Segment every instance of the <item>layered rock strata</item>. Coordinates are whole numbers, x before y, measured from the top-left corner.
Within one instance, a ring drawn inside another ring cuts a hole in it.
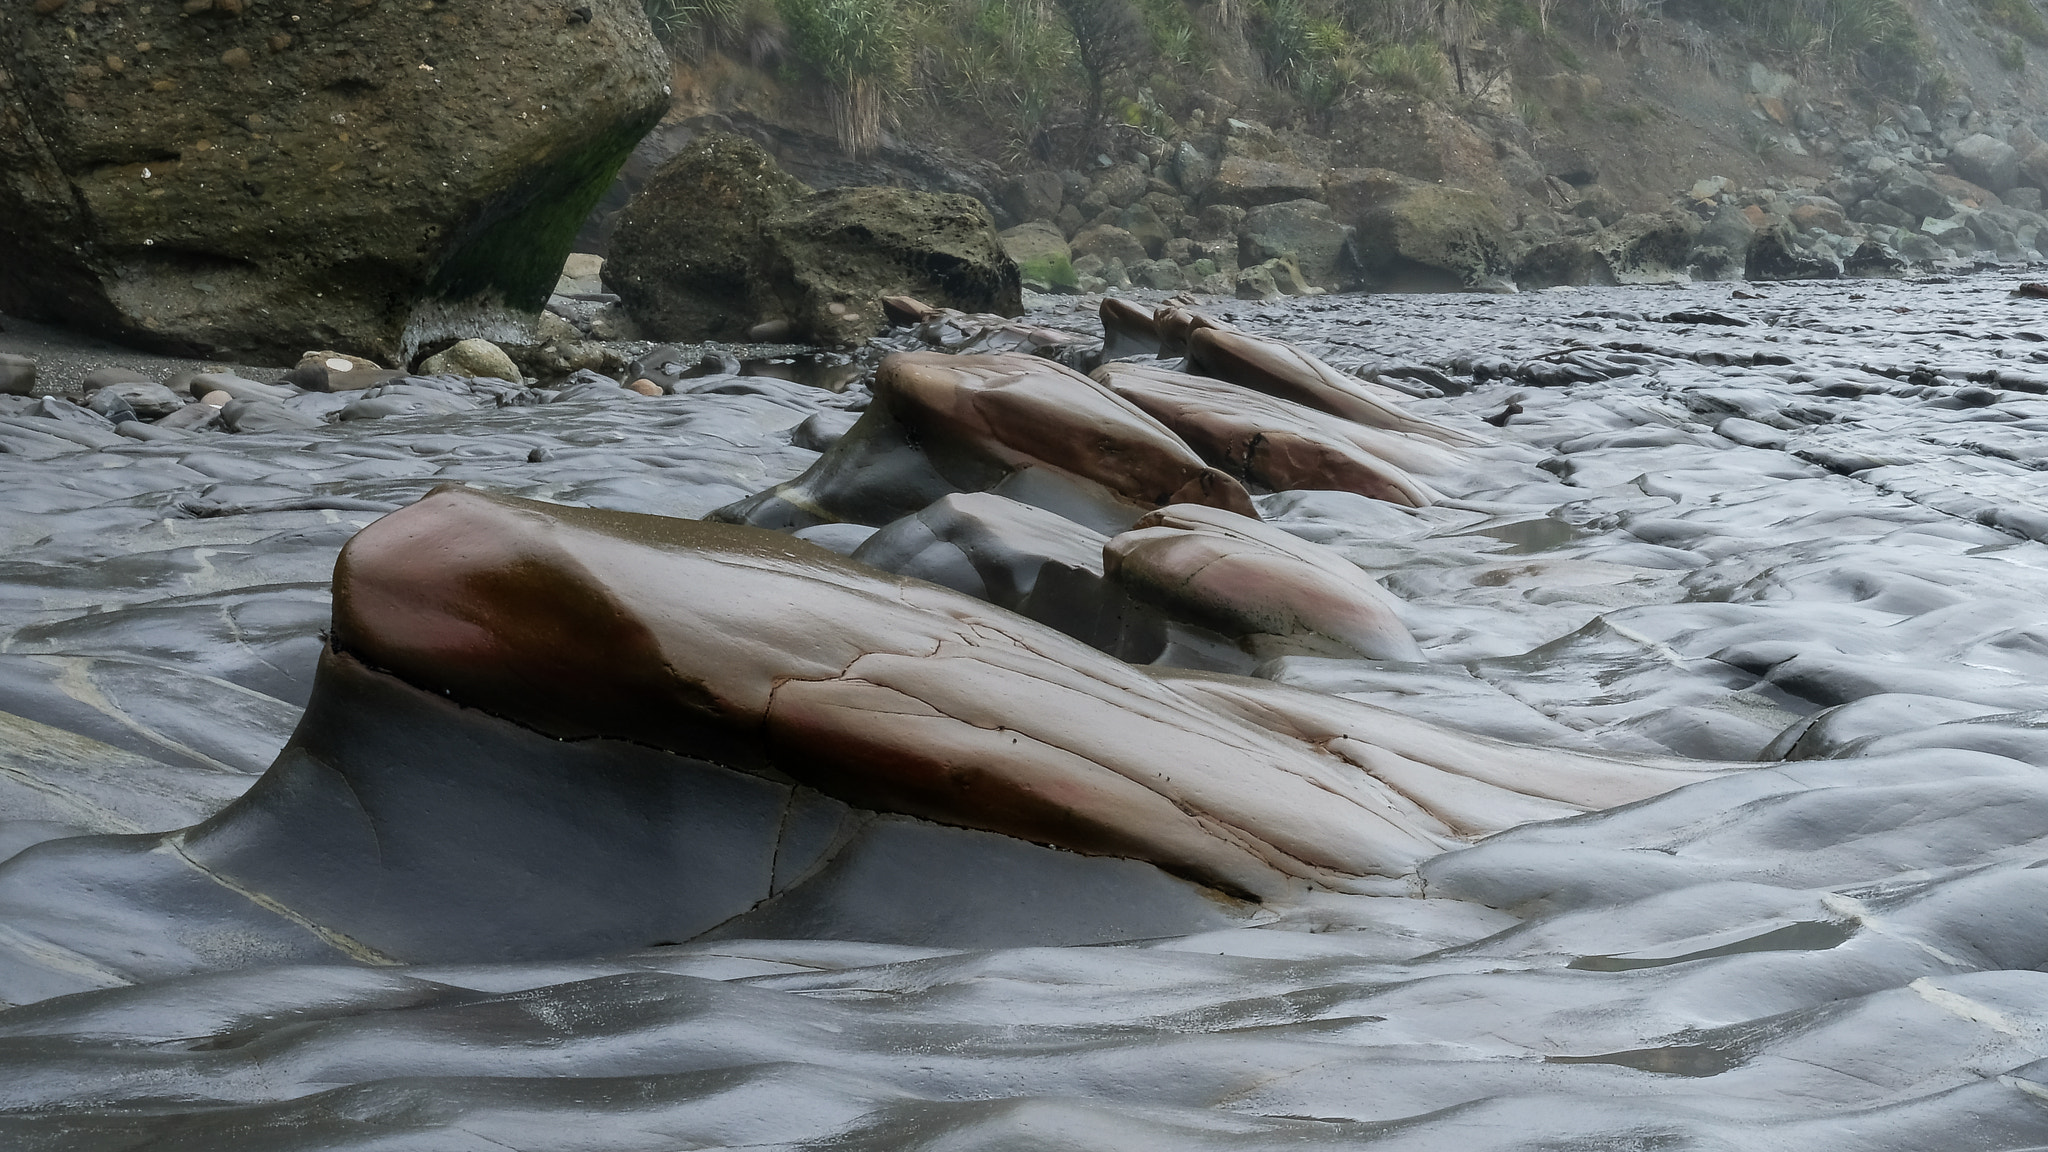
[[[1434,502],[1435,494],[1407,471],[1447,471],[1456,466],[1456,453],[1437,441],[1371,427],[1313,411],[1305,406],[1221,381],[1139,363],[1111,363],[1097,369],[1094,377],[1180,435],[1208,461],[1246,482],[1272,492],[1296,489],[1342,490],[1417,508]]]
[[[1094,380],[1042,358],[1014,353],[958,356],[923,352],[893,354],[876,373],[873,402],[853,428],[800,477],[718,511],[718,519],[785,530],[838,521],[880,526],[954,492],[993,491],[1046,508],[1101,531],[1120,530],[1146,511],[1180,501],[1209,504],[1257,516],[1240,483],[1207,464],[1171,431]]]
[[[777,534],[730,525],[549,505],[448,487],[358,533],[336,564],[333,626],[307,711],[291,741],[253,790],[201,825],[164,836],[65,840],[16,858],[0,876],[0,904],[17,936],[122,979],[325,957],[372,963],[565,957],[712,936],[801,936],[962,945],[1087,942],[1202,930],[1312,891],[1401,892],[1420,861],[1477,834],[1653,795],[1697,776],[1679,768],[1517,748],[1439,730],[1370,706],[1238,678],[1149,674],[1022,617],[937,585],[886,573]],[[1257,525],[1210,509],[1168,511],[1156,526],[1257,540]]]

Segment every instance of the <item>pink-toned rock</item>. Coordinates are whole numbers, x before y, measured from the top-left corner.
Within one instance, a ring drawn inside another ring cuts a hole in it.
[[[1189,335],[1199,328],[1214,328],[1230,331],[1236,330],[1232,326],[1202,313],[1169,304],[1159,306],[1154,315],[1154,321],[1159,340],[1158,354],[1163,357],[1186,356]]]
[[[1700,773],[1519,748],[1447,733],[1376,708],[1238,678],[1147,674],[1045,627],[945,588],[883,573],[783,535],[735,526],[544,504],[449,487],[362,530],[336,565],[331,658],[381,670],[448,703],[564,739],[620,738],[774,780],[794,779],[850,804],[1099,855],[1138,859],[1229,893],[1282,900],[1309,887],[1395,893],[1422,858],[1517,822],[1632,801],[1701,777]],[[1308,556],[1242,580],[1205,583],[1217,605],[1261,581],[1280,594],[1305,587],[1302,570],[1328,576],[1315,626],[1337,628],[1341,561]],[[1166,509],[1149,528],[1252,545],[1263,529],[1210,508]]]
[[[1483,437],[1441,425],[1401,411],[1392,399],[1375,394],[1374,388],[1288,343],[1239,332],[1204,327],[1189,335],[1187,361],[1190,371],[1220,379],[1370,426],[1424,436],[1454,445],[1475,445],[1489,442]]]
[[[1395,611],[1399,602],[1357,567],[1327,549],[1261,523],[1213,509],[1176,505],[1148,515],[1104,546],[1105,570],[1134,599],[1157,606],[1169,616],[1206,627],[1234,640],[1255,656],[1307,655],[1421,662],[1425,657]]]
[[[1458,465],[1457,453],[1438,441],[1363,425],[1212,378],[1199,377],[1148,364],[1110,363],[1096,370],[1095,377],[1180,435],[1210,463],[1249,483],[1271,491],[1314,489],[1346,491],[1411,507],[1428,506],[1437,494],[1407,471],[1449,472]]]
[[[1152,311],[1116,297],[1104,297],[1097,310],[1104,330],[1103,358],[1109,360],[1138,355],[1158,355],[1161,351],[1160,335]]]
[[[1176,502],[1210,504],[1256,516],[1242,484],[1211,466],[1164,426],[1096,381],[1041,357],[1017,354],[955,355],[922,352],[893,354],[878,368],[873,401],[853,428],[800,477],[717,511],[716,518],[763,527],[796,528],[836,521],[881,525],[918,511],[948,493],[990,491],[1045,508],[1104,532],[1120,530],[1146,511]]]

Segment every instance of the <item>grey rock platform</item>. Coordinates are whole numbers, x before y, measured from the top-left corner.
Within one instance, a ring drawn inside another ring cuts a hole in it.
[[[1526,825],[1427,863],[1411,896],[1331,898],[1272,922],[1110,947],[958,947],[757,937],[494,964],[358,965],[296,926],[237,940],[244,967],[151,982],[64,965],[0,914],[7,973],[70,973],[14,992],[0,1018],[0,1143],[28,1149],[678,1146],[1153,1149],[1650,1147],[2014,1151],[2048,1144],[2042,870],[2047,535],[2048,363],[2034,358],[2039,308],[1990,278],[1847,285],[1580,290],[1497,297],[1332,298],[1215,310],[1245,329],[1297,341],[1341,368],[1413,382],[1424,368],[1465,390],[1414,407],[1499,438],[1431,509],[1307,491],[1258,497],[1268,522],[1338,550],[1397,594],[1427,664],[1288,657],[1266,676],[1533,744],[1736,763],[1793,754],[1605,815]],[[137,825],[123,876],[161,875],[160,833],[228,800],[287,737],[313,668],[333,554],[376,511],[220,499],[207,517],[180,508],[223,483],[399,505],[448,478],[563,502],[697,515],[802,472],[818,455],[785,439],[802,422],[860,399],[764,384],[745,393],[498,408],[99,448],[0,427],[0,695],[15,790],[0,790],[13,871],[121,833],[50,790]],[[188,866],[193,901],[249,902]],[[1043,310],[1037,322],[1091,328],[1093,315]],[[109,773],[153,782],[116,796]],[[1711,311],[1747,326],[1667,319]]]

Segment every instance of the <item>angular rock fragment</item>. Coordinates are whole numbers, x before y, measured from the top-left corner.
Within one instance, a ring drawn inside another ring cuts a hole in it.
[[[1152,418],[1097,382],[1045,359],[1020,354],[964,355],[901,353],[886,358],[875,376],[873,401],[858,423],[800,477],[716,511],[718,520],[789,530],[834,521],[880,525],[914,513],[953,491],[992,491],[1051,510],[1100,531],[1120,530],[1145,512],[1172,503],[1206,503],[1256,516],[1239,482],[1202,462],[1192,449]]]
[[[1098,368],[1094,377],[1174,431],[1209,462],[1250,484],[1272,491],[1303,489],[1341,490],[1412,507],[1428,506],[1437,494],[1406,471],[1444,472],[1456,467],[1457,456],[1442,443],[1362,425],[1228,383],[1144,364],[1114,363]]]

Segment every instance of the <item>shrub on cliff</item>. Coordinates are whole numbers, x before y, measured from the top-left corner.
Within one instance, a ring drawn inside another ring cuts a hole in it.
[[[903,15],[895,0],[777,0],[795,53],[828,91],[828,112],[841,145],[853,156],[867,156],[879,149],[883,106],[888,94],[908,79],[909,60]]]

